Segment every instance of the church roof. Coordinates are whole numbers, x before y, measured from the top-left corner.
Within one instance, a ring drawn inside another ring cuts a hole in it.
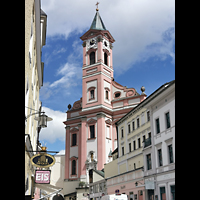
[[[98,11],[97,9],[97,11],[94,18],[92,23],[90,29],[102,30],[106,30],[106,28],[102,20]]]

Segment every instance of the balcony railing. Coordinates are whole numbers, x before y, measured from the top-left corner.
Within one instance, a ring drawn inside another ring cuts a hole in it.
[[[145,148],[151,145],[151,137],[150,137],[146,139],[145,138],[144,144],[144,148]]]

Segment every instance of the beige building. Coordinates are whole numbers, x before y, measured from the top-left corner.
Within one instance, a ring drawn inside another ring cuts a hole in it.
[[[143,143],[147,138],[151,137],[150,120],[150,114],[148,110],[142,106],[146,100],[144,100],[123,117],[116,123],[117,128],[118,146],[118,150],[113,151],[113,161],[105,165],[104,172],[105,170],[105,178],[107,182],[107,194],[114,194],[115,190],[119,190],[120,193],[124,193],[128,195],[130,200],[137,199],[141,200],[145,199],[143,172]]]
[[[47,15],[42,11],[41,6],[40,0],[26,0],[25,3],[25,194],[27,197],[34,196],[34,168],[31,163],[30,160],[34,153],[26,151],[35,151],[37,144],[37,138],[39,133],[38,122],[34,119],[36,115],[31,114],[38,112],[41,108],[41,103],[39,100],[39,91],[43,83],[43,72],[44,64],[41,60],[41,54],[42,48],[45,44],[46,38],[46,33]]]

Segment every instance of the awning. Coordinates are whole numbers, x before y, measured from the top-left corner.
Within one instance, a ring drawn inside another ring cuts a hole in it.
[[[44,198],[49,197],[54,194],[59,192],[64,188],[61,188],[54,186],[50,184],[35,184],[35,188],[36,187],[43,190],[49,192],[47,193],[50,193],[45,196],[41,198],[40,198],[36,200],[40,200]]]

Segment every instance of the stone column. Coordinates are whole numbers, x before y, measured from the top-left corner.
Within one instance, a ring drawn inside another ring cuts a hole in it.
[[[106,163],[106,159],[105,152],[106,154],[105,137],[105,114],[101,113],[100,113],[98,114],[97,115],[97,170],[102,170],[104,167],[104,163]]]
[[[85,117],[83,117],[82,120],[81,127],[80,142],[81,147],[80,152],[80,178],[86,178],[86,168],[85,164],[87,156],[86,153],[87,155],[87,135],[86,122],[87,118]]]
[[[79,131],[78,136],[77,140],[78,138],[78,176],[80,179],[81,171],[81,163],[80,165],[81,161],[81,152],[82,148],[81,143],[81,132],[82,134],[81,124],[78,124]]]

